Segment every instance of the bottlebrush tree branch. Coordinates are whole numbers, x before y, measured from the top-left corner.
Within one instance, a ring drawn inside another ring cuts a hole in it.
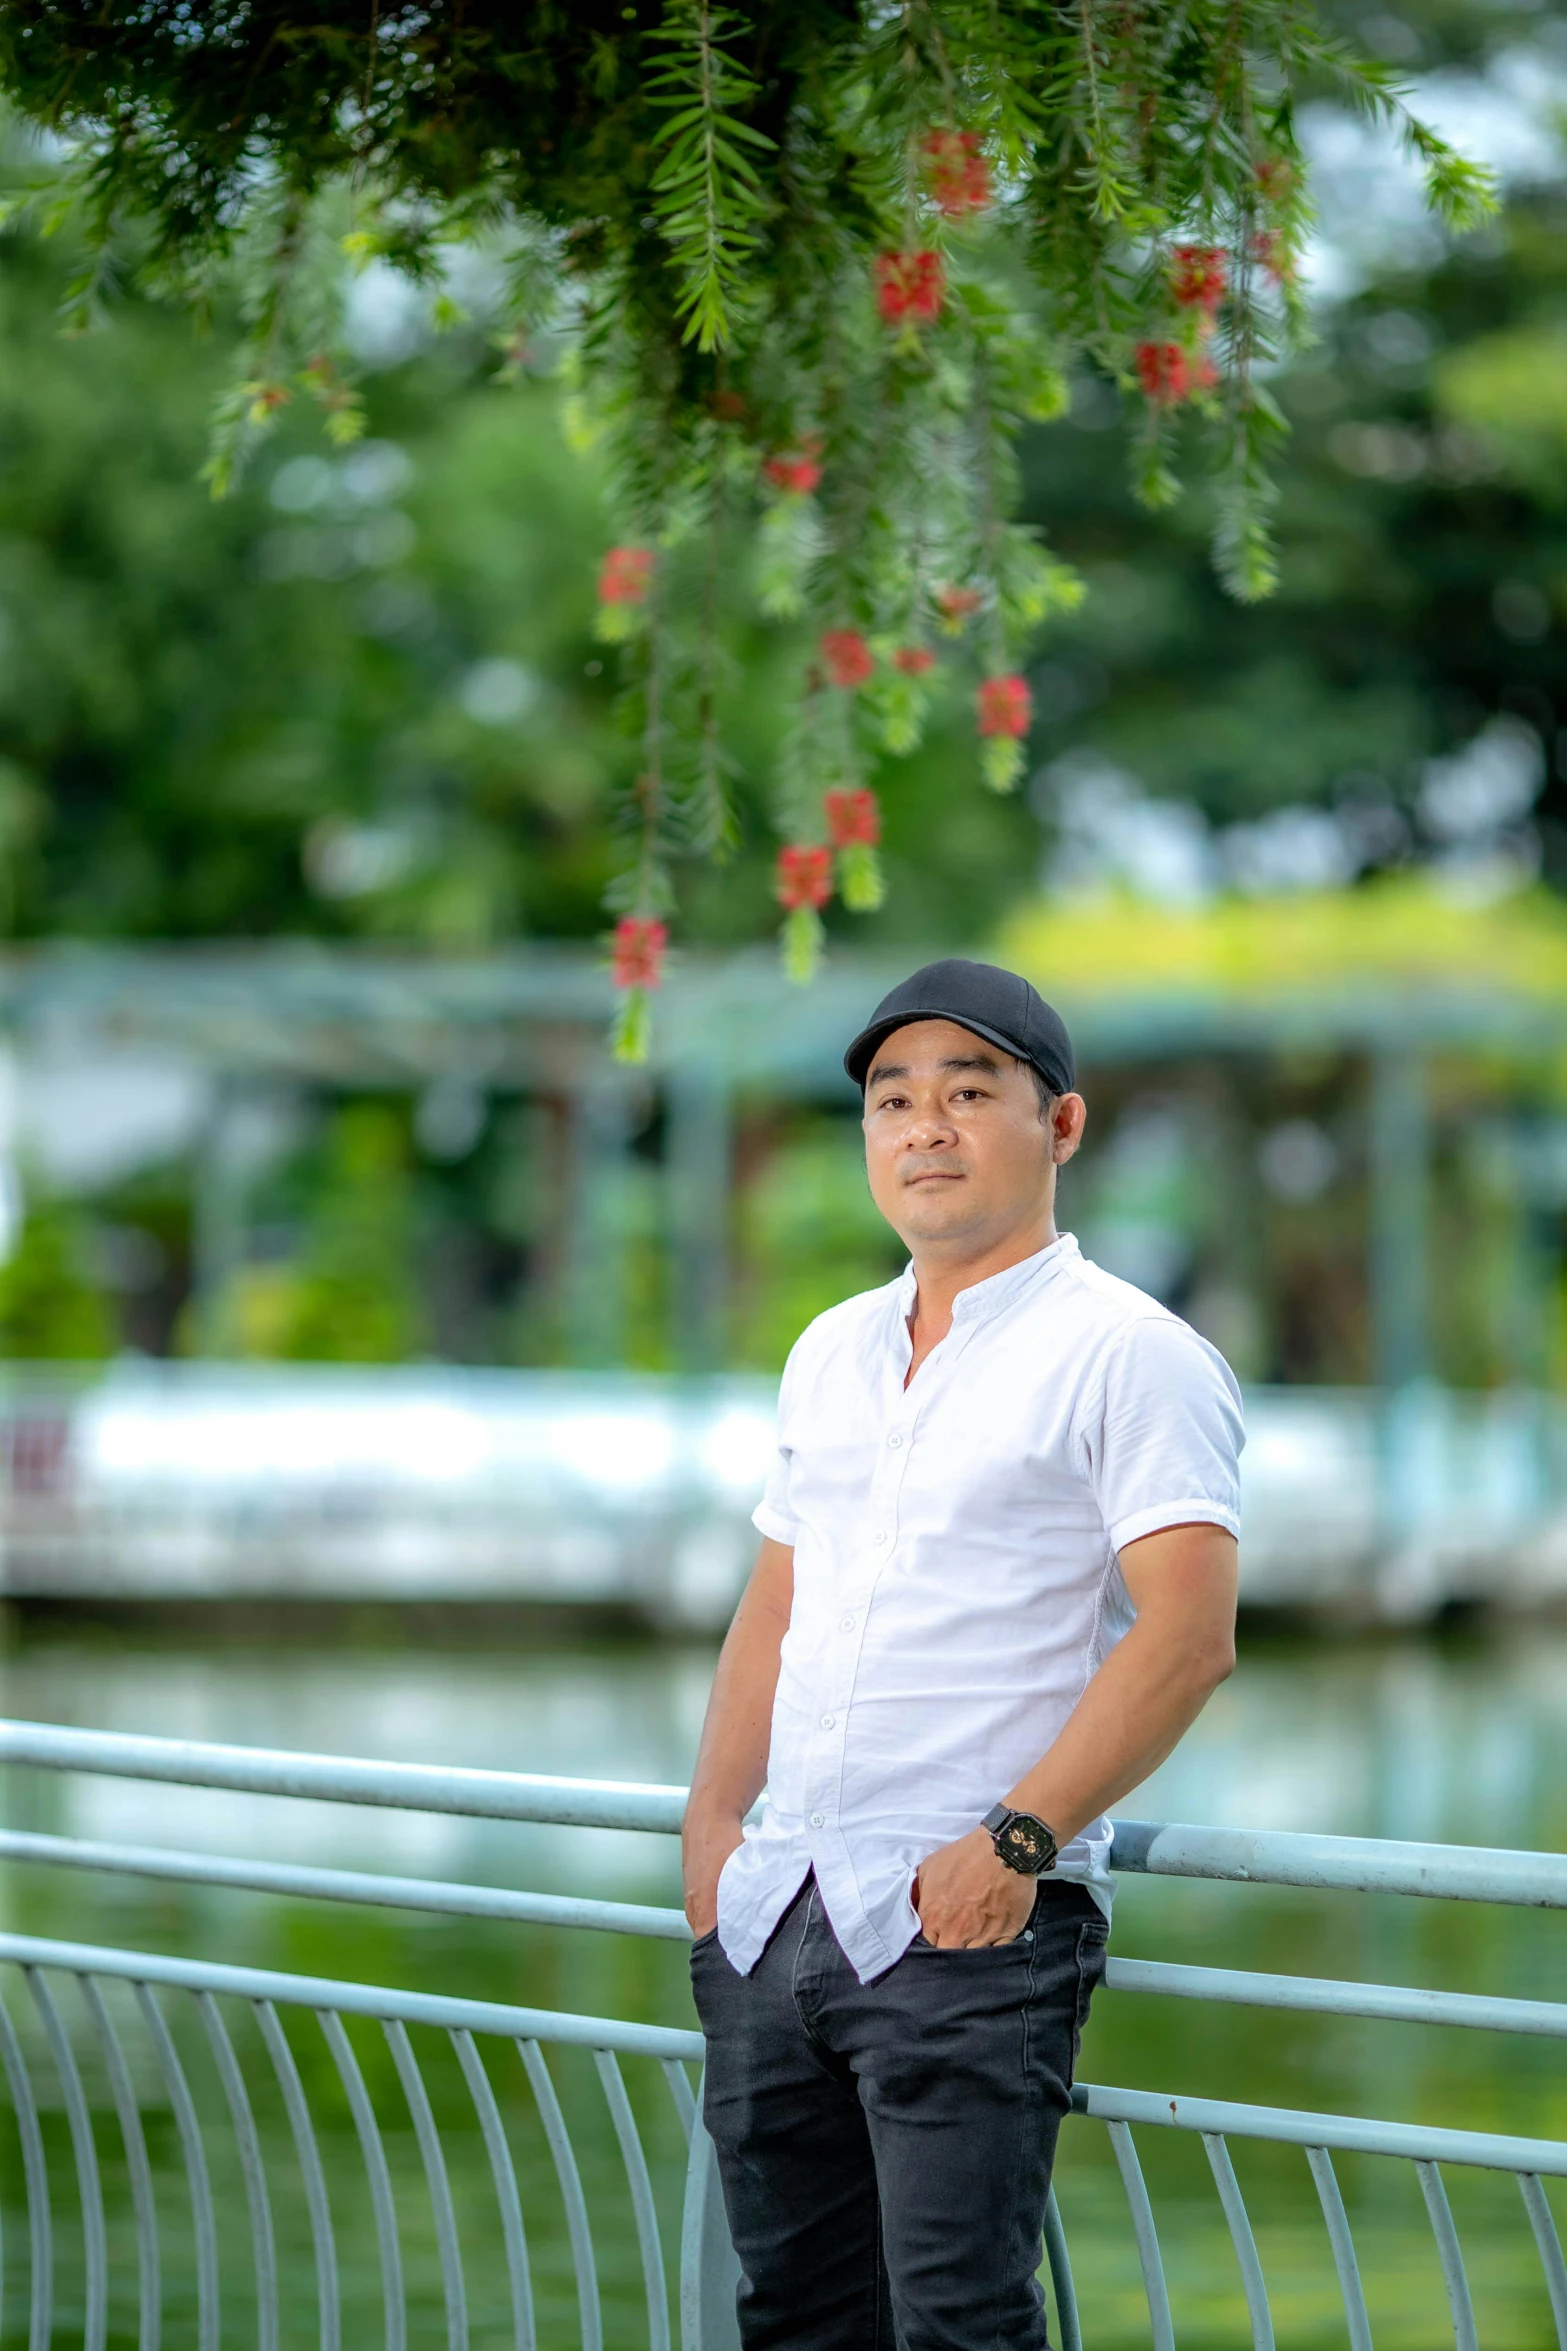
[[[136,279],[243,322],[233,388],[217,420],[213,481],[224,488],[292,402],[315,406],[336,440],[360,429],[355,357],[344,328],[344,285],[371,262],[412,279],[450,319],[452,248],[479,244],[514,297],[497,373],[518,373],[541,328],[556,353],[568,433],[597,446],[609,492],[598,633],[616,648],[644,759],[619,827],[610,960],[622,1001],[618,1049],[644,1051],[683,858],[727,845],[725,696],[717,616],[742,596],[794,639],[794,702],[772,795],[781,835],[775,881],[788,963],[803,977],[819,955],[828,900],[866,912],[880,899],[879,798],[936,707],[969,709],[976,779],[1007,789],[1026,772],[1031,637],[1079,592],[1060,560],[1012,522],[1017,432],[1064,407],[1069,364],[1116,385],[1129,418],[1134,485],[1153,504],[1174,498],[1194,458],[1217,486],[1216,566],[1232,594],[1253,598],[1273,584],[1273,478],[1283,431],[1263,378],[1301,331],[1300,263],[1312,198],[1292,124],[1301,101],[1327,92],[1387,123],[1419,165],[1434,214],[1461,230],[1492,203],[1486,176],[1412,112],[1392,70],[1286,0],[537,0],[467,0],[460,10],[389,0],[10,0],[0,12],[0,95],[47,138],[34,206],[68,206],[95,250],[79,306],[91,313]]]

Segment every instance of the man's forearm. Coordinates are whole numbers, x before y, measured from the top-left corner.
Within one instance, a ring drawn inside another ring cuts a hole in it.
[[[793,1589],[793,1553],[788,1547],[766,1540],[721,1651],[690,1789],[681,1842],[688,1919],[699,1934],[710,1926],[718,1873],[741,1837],[743,1819],[764,1786],[782,1640],[788,1625]]]
[[[1146,1654],[1151,1644],[1138,1642],[1135,1627],[1096,1673],[1050,1751],[1005,1797],[1010,1806],[1045,1819],[1062,1845],[1142,1782],[1171,1752],[1202,1709],[1224,1672],[1198,1657],[1180,1661]]]

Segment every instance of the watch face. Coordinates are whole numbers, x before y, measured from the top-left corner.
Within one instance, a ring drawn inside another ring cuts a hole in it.
[[[1022,1873],[1040,1874],[1055,1856],[1055,1840],[1043,1823],[1029,1815],[1018,1815],[1001,1832],[996,1842],[1008,1864]]]

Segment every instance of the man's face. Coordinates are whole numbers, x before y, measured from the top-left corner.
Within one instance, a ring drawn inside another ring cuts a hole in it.
[[[1051,1210],[1056,1164],[1075,1152],[1085,1109],[1075,1093],[1058,1097],[1048,1118],[1030,1067],[949,1020],[920,1020],[893,1032],[877,1049],[867,1083],[864,1120],[868,1180],[877,1207],[906,1243],[997,1240]]]

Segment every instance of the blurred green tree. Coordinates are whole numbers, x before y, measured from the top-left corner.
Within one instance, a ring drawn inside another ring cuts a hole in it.
[[[428,1325],[420,1280],[418,1205],[405,1106],[369,1100],[348,1102],[331,1117],[316,1148],[289,1169],[297,1221],[297,1244],[284,1259],[242,1263],[210,1310],[217,1329],[199,1334],[204,1349],[241,1359],[367,1363],[401,1362],[422,1351]],[[183,1336],[191,1344],[198,1338],[188,1313]]]
[[[55,1362],[104,1360],[114,1352],[118,1334],[112,1309],[91,1266],[88,1228],[80,1212],[67,1202],[43,1199],[31,1207],[11,1257],[0,1267],[0,1359]]]
[[[101,333],[62,340],[57,312],[72,256],[23,231],[0,246],[0,850],[5,886],[0,916],[14,933],[178,937],[312,931],[473,948],[525,931],[593,928],[605,869],[604,801],[629,759],[590,633],[597,500],[592,471],[565,451],[548,391],[495,389],[493,356],[461,340],[377,376],[372,438],[335,456],[281,437],[271,464],[234,500],[215,505],[198,479],[208,409],[224,362],[182,316],[128,296]]]
[[[1218,827],[1253,822],[1285,807],[1331,810],[1342,820],[1345,875],[1443,854],[1443,817],[1422,791],[1428,762],[1469,744],[1491,720],[1519,721],[1538,737],[1544,779],[1534,820],[1548,880],[1567,886],[1567,796],[1560,753],[1567,716],[1567,407],[1562,388],[1567,336],[1567,191],[1558,180],[1518,192],[1501,220],[1428,266],[1388,268],[1324,314],[1320,342],[1277,385],[1295,437],[1282,495],[1280,589],[1269,605],[1240,612],[1212,590],[1203,564],[1200,496],[1158,519],[1140,513],[1119,486],[1109,391],[1084,384],[1070,422],[1030,442],[1027,502],[1090,585],[1082,609],[1060,625],[1036,672],[1036,747],[1046,765],[1067,758],[1040,802],[1047,821],[1058,815],[1073,756],[1091,752],[1160,797],[1190,802]]]

